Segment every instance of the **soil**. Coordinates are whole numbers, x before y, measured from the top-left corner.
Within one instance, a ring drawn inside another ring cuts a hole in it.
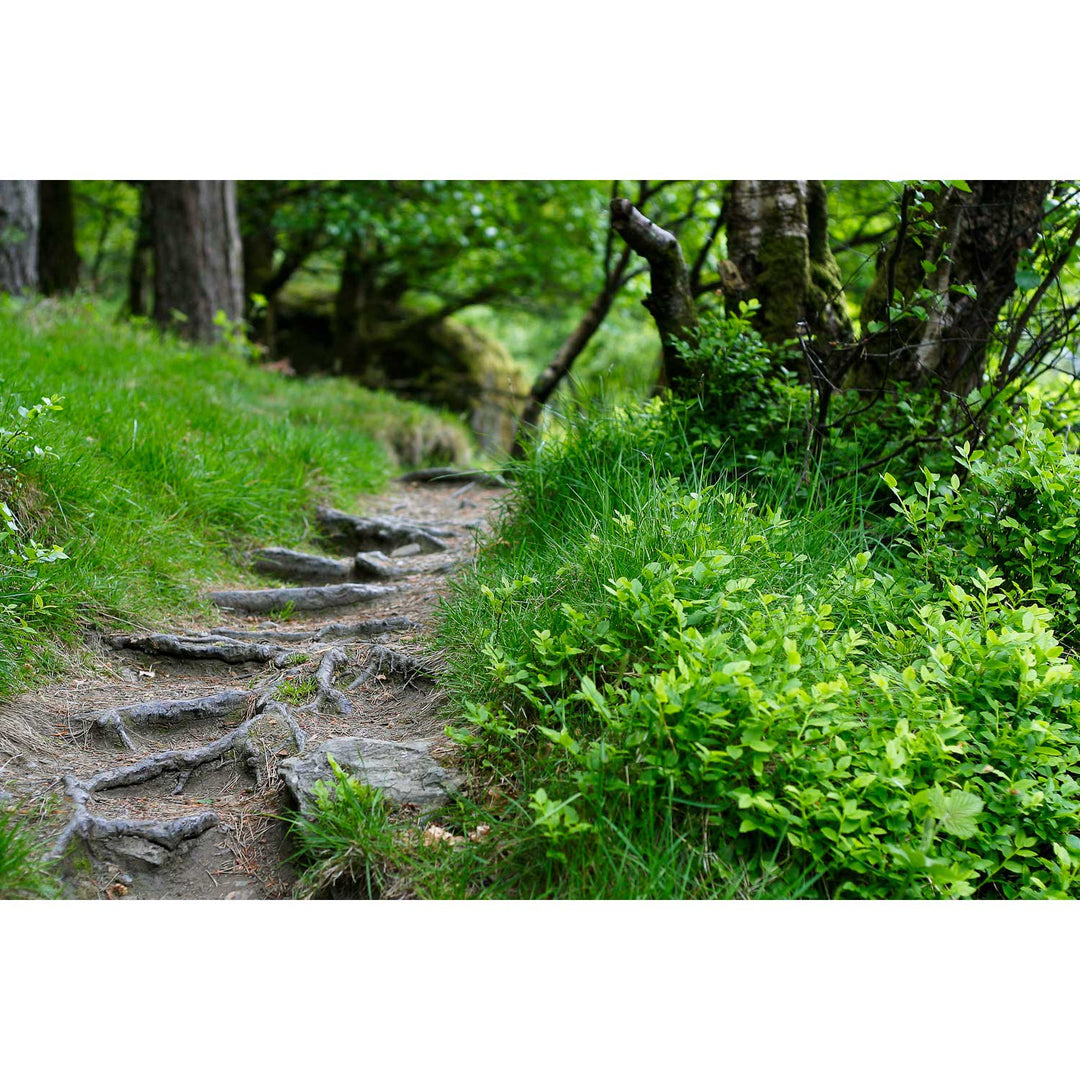
[[[283,815],[293,809],[276,769],[279,761],[298,752],[298,738],[311,750],[331,737],[363,736],[402,741],[427,740],[433,756],[452,764],[455,747],[445,738],[438,682],[423,676],[379,672],[349,690],[380,645],[422,660],[422,671],[438,670],[439,658],[430,645],[433,612],[448,587],[447,563],[466,564],[505,492],[465,481],[396,482],[387,494],[366,500],[356,513],[433,526],[448,549],[438,554],[402,556],[388,560],[409,573],[393,580],[394,591],[358,606],[298,613],[290,618],[223,613],[213,627],[173,626],[167,632],[187,637],[232,631],[281,648],[276,661],[234,663],[141,651],[101,637],[88,642],[93,662],[75,678],[26,693],[0,706],[0,789],[34,809],[41,828],[54,846],[55,865],[68,897],[119,899],[269,899],[290,897],[296,876]],[[353,624],[403,615],[415,625],[370,636],[315,636],[330,623]],[[133,705],[209,698],[227,691],[247,691],[235,709],[129,709]],[[315,689],[321,661],[334,648],[344,653],[320,691]],[[200,763],[188,770],[177,752],[201,752]],[[357,554],[326,547],[311,554]],[[228,746],[220,753],[206,750],[219,739]],[[267,585],[296,585],[268,578]]]

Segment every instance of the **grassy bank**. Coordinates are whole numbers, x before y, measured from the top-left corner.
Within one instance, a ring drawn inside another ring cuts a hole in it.
[[[521,468],[509,515],[443,611],[442,643],[448,651],[451,731],[464,748],[474,799],[440,823],[458,842],[435,833],[424,846],[368,795],[341,791],[308,839],[338,878],[363,865],[363,888],[423,896],[597,898],[1080,897],[1080,680],[1067,641],[1075,632],[1076,569],[1070,554],[1080,481],[1077,458],[1032,418],[1021,423],[1020,438],[984,457],[965,458],[967,482],[928,473],[845,488],[814,502],[782,485],[760,483],[755,494],[696,476],[663,404],[580,424]],[[896,513],[871,514],[891,484]]]
[[[258,367],[227,350],[194,348],[145,326],[118,323],[103,307],[88,300],[28,303],[0,297],[0,427],[6,429],[0,497],[11,509],[7,554],[0,559],[0,605],[6,613],[0,633],[0,696],[49,673],[86,625],[104,626],[135,619],[144,625],[199,608],[198,591],[210,582],[238,577],[237,552],[257,543],[297,544],[307,532],[310,512],[319,501],[343,501],[379,488],[404,460],[441,460],[469,454],[469,436],[457,421],[338,379],[295,380]],[[61,406],[33,415],[43,397]]]

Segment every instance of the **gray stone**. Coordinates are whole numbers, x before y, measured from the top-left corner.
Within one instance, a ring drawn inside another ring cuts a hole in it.
[[[119,835],[97,841],[113,856],[129,863],[139,864],[145,867],[158,867],[163,865],[171,858],[172,853],[163,847],[140,837]]]
[[[461,776],[441,766],[430,755],[428,742],[397,742],[359,737],[342,737],[325,742],[304,756],[288,758],[279,765],[279,773],[303,813],[309,814],[315,806],[314,787],[320,779],[333,786],[334,776],[327,759],[330,755],[344,771],[396,801],[429,809],[449,803],[462,784]]]
[[[421,554],[422,550],[421,546],[416,543],[411,543],[395,549],[390,553],[393,558],[401,558],[413,556]]]

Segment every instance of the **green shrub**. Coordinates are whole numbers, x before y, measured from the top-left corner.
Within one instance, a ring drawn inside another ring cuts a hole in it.
[[[955,460],[965,474],[953,473],[945,483],[941,475],[924,467],[922,481],[914,484],[914,494],[902,495],[895,478],[887,473],[885,479],[898,499],[893,507],[906,530],[903,537],[912,559],[925,579],[941,583],[966,577],[982,566],[994,565],[1004,577],[1003,584],[1019,603],[1034,602],[1052,608],[1067,637],[1074,641],[1080,625],[1080,561],[1076,556],[1080,501],[1080,457],[1069,449],[1066,435],[1052,432],[1040,421],[1040,404],[1035,398],[1028,411],[1017,416],[1011,431],[1016,440],[973,452],[969,443],[957,449]]]
[[[1061,444],[1034,427],[1014,450],[947,484],[928,471],[909,498],[896,501],[905,543],[894,557],[896,528],[869,515],[857,488],[814,512],[778,491],[768,511],[734,490],[690,491],[664,469],[676,460],[666,406],[655,403],[571,430],[522,469],[511,515],[445,609],[441,642],[449,648],[455,736],[480,774],[509,792],[500,862],[487,871],[517,895],[980,897],[1080,896],[1080,679],[1054,628],[1068,610],[1066,555],[1075,484]],[[1010,491],[1034,492],[1048,523],[1039,541],[1053,573],[1031,572],[1003,538],[1017,526],[994,530]],[[1002,485],[1006,472],[1023,484]]]

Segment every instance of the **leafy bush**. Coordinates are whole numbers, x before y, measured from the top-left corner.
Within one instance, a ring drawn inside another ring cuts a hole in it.
[[[706,458],[740,474],[755,470],[769,472],[781,461],[801,452],[798,441],[805,438],[806,418],[810,403],[808,388],[799,384],[794,373],[794,350],[791,343],[781,347],[767,345],[751,323],[758,301],[740,301],[737,313],[721,316],[713,312],[704,312],[690,342],[675,344],[683,359],[702,373],[699,385],[680,389],[687,400],[672,407],[684,411],[689,448],[697,459]]]
[[[1060,446],[1036,426],[1011,454],[974,459],[967,485],[927,473],[910,498],[897,501],[909,559],[895,557],[879,540],[896,535],[890,524],[867,515],[856,489],[823,510],[764,510],[731,489],[691,491],[663,471],[672,438],[663,406],[584,425],[523,469],[511,515],[446,609],[442,640],[452,651],[449,683],[458,720],[452,732],[481,772],[510,793],[499,874],[524,895],[802,895],[906,898],[1080,896],[1080,679],[1055,630],[1066,594],[1050,586],[1064,578],[1074,483]],[[994,527],[1009,491],[1036,492],[1048,536],[1031,529],[1052,573],[1018,555]]]
[[[1020,603],[1033,601],[1053,609],[1067,637],[1074,641],[1080,625],[1080,563],[1075,554],[1080,516],[1080,457],[1069,449],[1065,435],[1051,432],[1039,419],[1040,405],[1036,398],[1028,411],[1016,418],[1013,429],[1014,441],[973,452],[969,443],[958,449],[955,458],[965,476],[955,472],[943,483],[942,475],[924,467],[922,481],[914,483],[914,494],[902,495],[895,478],[887,473],[885,479],[898,499],[893,507],[906,530],[903,538],[922,577],[941,583],[969,576],[981,566],[993,565],[1003,574],[1003,584]]]

